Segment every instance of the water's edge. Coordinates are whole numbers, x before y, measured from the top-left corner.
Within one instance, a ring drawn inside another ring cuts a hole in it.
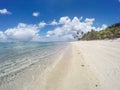
[[[49,52],[45,54],[42,56],[41,52],[39,55],[39,52],[37,52],[37,56],[35,53],[34,55],[30,54],[30,58],[29,56],[28,59],[24,59],[20,61],[18,60],[14,61],[14,64],[13,61],[11,65],[11,63],[5,63],[8,61],[4,62],[4,64],[0,64],[0,86],[3,87],[5,87],[3,86],[7,84],[5,83],[9,83],[9,84],[13,81],[22,76],[23,77],[24,77],[24,73],[26,72],[30,72],[31,73],[30,69],[31,70],[34,67],[38,67],[40,68],[39,72],[43,72],[41,71],[43,70],[48,66],[46,65],[52,64],[57,56],[58,55],[69,45],[67,44],[58,44],[58,47],[57,44],[54,48],[54,46],[48,48],[51,48],[51,50],[49,50]],[[38,71],[33,71],[32,70],[33,74],[37,72]],[[47,50],[44,50],[42,52],[43,54],[45,51],[47,52]],[[55,51],[54,49],[55,47]],[[32,60],[31,58],[32,56]]]

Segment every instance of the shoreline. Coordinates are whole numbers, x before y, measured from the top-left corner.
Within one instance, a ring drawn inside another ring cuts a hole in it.
[[[37,82],[35,81],[39,78],[41,78],[42,82],[40,80],[40,83],[44,83],[44,81],[42,77],[43,77],[45,72],[49,72],[49,71],[59,59],[63,53],[63,52],[66,48],[67,46],[63,47],[62,48],[62,49],[53,54],[50,54],[49,56],[42,58],[43,59],[39,61],[30,65],[30,66],[16,72],[13,72],[5,76],[0,78],[0,90],[17,90],[15,89],[20,90],[26,90],[30,89],[30,88],[34,82],[35,83]],[[42,88],[43,86],[41,85],[40,87]],[[57,61],[56,59],[57,57]]]
[[[67,51],[69,51],[68,55],[64,55],[66,56],[64,57],[47,77],[49,78],[47,82],[47,85],[45,90],[119,90],[120,88],[119,84],[120,78],[120,56],[119,57],[120,51],[120,44],[119,39],[117,40],[105,40],[97,41],[99,40],[93,41],[85,41],[71,42],[72,48],[71,55],[69,50]],[[68,61],[66,64],[66,61],[65,57],[66,57],[68,56],[69,60],[66,60]]]
[[[50,57],[48,61],[50,61],[49,64],[43,64],[43,67],[41,67],[39,63],[38,63],[31,67],[27,70],[22,72],[22,77],[21,74],[17,78],[16,76],[16,80],[13,80],[11,84],[11,82],[7,84],[9,86],[5,87],[5,86],[0,87],[1,90],[48,90],[119,90],[120,88],[119,81],[120,83],[120,55],[119,57],[120,51],[120,44],[119,40],[112,40],[114,41],[106,40],[99,40],[101,41],[95,40],[97,41],[82,41],[70,42],[68,46],[64,49],[60,51],[60,52],[53,56]],[[44,67],[44,71],[40,70]]]
[[[100,86],[99,81],[92,71],[89,68],[89,67],[84,60],[76,44],[74,42],[69,44],[71,44],[71,50],[70,48],[67,52],[69,53],[64,54],[63,58],[61,60],[50,73],[47,77],[48,78],[46,83],[45,90],[100,90]]]

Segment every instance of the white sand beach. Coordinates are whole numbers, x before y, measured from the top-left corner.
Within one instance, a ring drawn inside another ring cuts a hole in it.
[[[120,90],[120,44],[119,40],[103,40],[99,41],[85,41],[73,42],[71,43],[72,47],[72,50],[68,51],[70,52],[65,53],[64,59],[61,59],[61,60],[55,67],[47,77],[48,78],[46,84],[46,90]]]
[[[10,82],[6,85],[2,85],[0,86],[0,90],[120,90],[120,41],[118,40],[99,40],[101,41],[95,40],[97,41],[81,41],[71,42],[69,46],[63,51],[65,52],[61,51],[55,58],[54,56],[54,63],[50,64],[41,74],[41,67],[40,69],[39,63],[28,70],[25,71],[24,74],[19,75],[16,80]]]

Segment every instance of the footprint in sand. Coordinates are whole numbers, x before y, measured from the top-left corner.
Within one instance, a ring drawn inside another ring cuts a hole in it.
[[[81,65],[83,67],[86,65]]]

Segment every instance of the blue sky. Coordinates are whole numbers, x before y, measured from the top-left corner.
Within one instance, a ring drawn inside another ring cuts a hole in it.
[[[17,27],[19,23],[23,23],[29,25],[37,24],[41,22],[45,22],[47,24],[53,21],[54,19],[57,23],[59,22],[61,17],[65,17],[66,16],[70,18],[71,20],[75,17],[79,18],[82,17],[84,18],[81,20],[82,23],[82,20],[85,21],[86,18],[93,18],[95,19],[93,24],[92,25],[92,26],[97,27],[95,28],[100,27],[104,24],[108,26],[115,23],[120,22],[120,1],[118,0],[6,0],[0,0],[0,10],[6,9],[8,13],[4,14],[0,13],[0,31],[4,34],[5,31],[9,28],[13,28]],[[48,32],[46,31],[52,30],[54,31],[57,27],[61,27],[59,25],[57,26],[45,25],[47,26],[43,28],[39,28],[40,30],[41,31],[37,34],[44,35],[45,35]],[[44,36],[41,38],[46,37]]]

